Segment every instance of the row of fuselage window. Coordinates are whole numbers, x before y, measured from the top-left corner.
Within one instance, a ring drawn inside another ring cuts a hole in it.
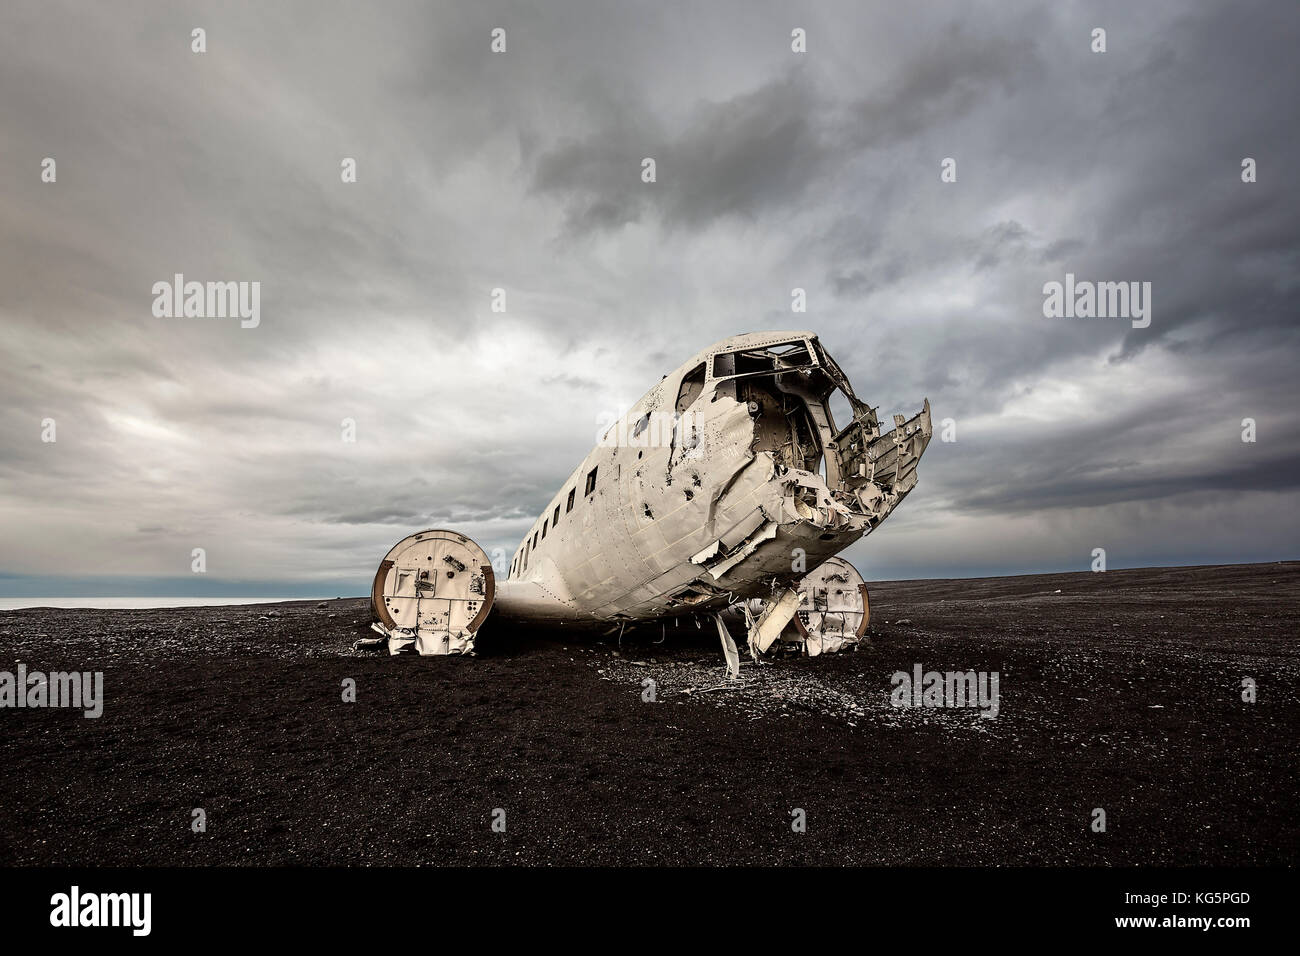
[[[522,548],[517,554],[511,566],[511,577],[515,576],[527,570],[529,559],[540,543],[547,536],[548,526],[552,529],[560,523],[561,507],[557,502],[550,517],[544,518],[540,528],[535,529],[530,540],[526,539]],[[598,467],[593,467],[586,477],[584,498],[591,495],[595,489]],[[576,494],[576,487],[569,491],[564,509],[566,515],[574,510]]]

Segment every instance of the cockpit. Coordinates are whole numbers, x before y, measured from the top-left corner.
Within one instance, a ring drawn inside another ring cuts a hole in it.
[[[847,459],[880,433],[874,410],[856,398],[846,376],[814,336],[752,347],[721,351],[683,377],[675,410],[681,415],[709,385],[715,400],[722,395],[747,405],[755,423],[754,451],[769,451],[777,462],[787,467],[822,474],[831,488],[843,488],[859,469],[846,469]],[[706,384],[704,374],[706,364],[709,372]]]

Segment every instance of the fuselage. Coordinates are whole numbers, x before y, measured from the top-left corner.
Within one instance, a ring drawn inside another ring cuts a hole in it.
[[[932,434],[928,404],[908,422],[895,415],[896,429],[882,436],[874,410],[858,399],[844,374],[810,331],[748,333],[727,338],[702,350],[652,387],[605,435],[565,481],[515,551],[506,580],[499,582],[497,606],[503,617],[565,621],[639,621],[717,610],[743,598],[766,597],[776,587],[788,586],[877,526],[916,484],[916,463]],[[832,403],[845,421],[834,420]]]

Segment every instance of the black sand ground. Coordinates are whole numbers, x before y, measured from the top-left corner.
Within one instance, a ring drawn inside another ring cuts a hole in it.
[[[620,655],[611,640],[519,633],[483,636],[476,659],[360,656],[349,649],[369,623],[364,600],[141,611],[33,610],[0,613],[0,668],[103,670],[106,702],[101,719],[55,710],[0,710],[0,864],[471,864],[475,863],[1222,864],[1296,863],[1300,730],[1300,563],[881,584],[872,586],[874,645],[851,654],[744,668],[745,688],[706,691],[723,673],[715,633],[690,628],[625,636]],[[991,720],[967,711],[899,711],[887,706],[892,671],[927,668],[1000,671],[1001,713]],[[806,810],[807,833],[791,832],[791,808]],[[1241,701],[1242,678],[1258,682],[1258,702]],[[645,677],[659,681],[658,702],[641,700]],[[206,810],[207,833],[191,832],[191,810]],[[1106,833],[1088,828],[1096,807],[1107,811]],[[507,833],[491,832],[491,813],[506,810]],[[340,699],[344,678],[357,681],[357,702]]]

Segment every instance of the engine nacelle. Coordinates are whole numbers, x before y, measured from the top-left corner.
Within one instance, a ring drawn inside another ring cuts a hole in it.
[[[866,639],[870,613],[867,586],[856,568],[843,557],[833,556],[803,578],[796,587],[798,603],[792,616],[779,633],[779,640],[785,644],[799,645],[811,656],[838,651]],[[762,651],[770,645],[752,630],[762,621],[764,612],[770,610],[774,599],[752,598],[742,606],[734,606],[727,614],[734,619],[742,619],[748,626]]]
[[[853,565],[842,557],[835,556],[830,558],[802,579],[798,587],[802,599],[792,622],[811,656],[824,652],[833,652],[862,639],[866,634],[870,613],[868,592],[863,578]]]
[[[496,592],[495,576],[488,556],[474,540],[450,530],[428,530],[403,538],[386,555],[378,568],[372,588],[372,607],[377,620],[371,628],[386,637],[390,654],[413,652],[423,655],[472,654],[475,638],[492,609]]]

